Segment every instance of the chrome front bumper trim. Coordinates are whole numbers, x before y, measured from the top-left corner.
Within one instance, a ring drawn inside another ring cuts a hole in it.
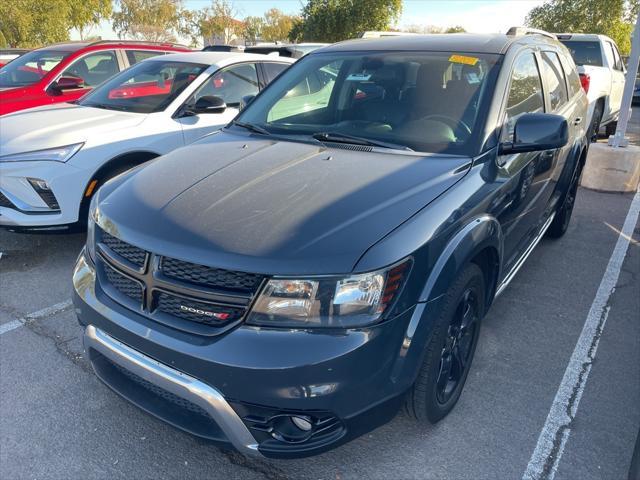
[[[120,342],[96,327],[89,325],[85,330],[83,341],[85,350],[94,349],[111,361],[165,390],[189,401],[199,406],[206,411],[217,424],[234,447],[242,453],[253,456],[263,456],[258,450],[258,445],[255,439],[240,418],[218,390],[194,378],[157,361]]]

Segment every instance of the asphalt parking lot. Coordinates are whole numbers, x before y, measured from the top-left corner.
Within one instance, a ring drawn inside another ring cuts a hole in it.
[[[484,321],[477,353],[461,400],[451,415],[437,425],[424,428],[400,413],[394,421],[345,446],[313,458],[289,461],[254,460],[218,449],[182,433],[139,411],[102,385],[93,374],[80,346],[80,331],[70,302],[72,265],[84,241],[83,235],[22,235],[0,232],[0,475],[4,479],[59,478],[185,478],[266,479],[429,478],[475,479],[520,478],[542,458],[544,474],[560,479],[626,479],[640,422],[640,226],[632,214],[640,203],[640,195],[607,194],[581,189],[570,228],[562,240],[543,240]],[[560,436],[550,439],[551,454],[541,457],[537,448],[545,439],[541,432],[554,432],[554,408],[566,408],[571,421],[560,425]],[[581,384],[568,393],[568,405],[562,405],[564,379],[578,372]],[[576,353],[586,337],[588,359],[575,369]],[[600,290],[608,282],[616,286],[612,294],[602,298]],[[611,261],[620,260],[619,277],[612,276]],[[593,320],[593,306],[603,301],[602,314]],[[591,338],[583,336],[589,325],[596,327]]]

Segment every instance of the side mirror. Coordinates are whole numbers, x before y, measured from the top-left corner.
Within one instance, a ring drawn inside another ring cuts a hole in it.
[[[544,113],[527,113],[518,118],[515,125],[513,142],[505,142],[499,145],[499,154],[510,154],[558,149],[566,145],[568,141],[568,125],[566,119],[559,115]]]
[[[69,76],[63,76],[49,86],[54,90],[62,92],[62,91],[83,88],[85,83],[83,79],[79,77]]]
[[[219,97],[215,96],[203,96],[198,99],[194,105],[190,106],[185,109],[185,115],[212,114],[221,113],[225,111],[227,107],[223,99]]]
[[[239,109],[241,111],[253,101],[255,97],[255,95],[251,94],[250,95],[246,95],[242,97],[240,102]]]

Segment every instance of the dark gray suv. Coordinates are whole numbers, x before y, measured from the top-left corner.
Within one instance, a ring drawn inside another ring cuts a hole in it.
[[[538,33],[521,35],[431,35],[348,41],[314,51],[277,77],[224,130],[115,178],[100,189],[91,204],[88,239],[74,269],[75,305],[80,323],[85,327],[84,344],[97,375],[116,392],[148,412],[188,432],[247,454],[281,457],[310,456],[339,445],[390,420],[402,406],[419,421],[436,422],[452,410],[460,395],[473,359],[481,321],[495,297],[503,291],[542,236],[561,237],[567,230],[588,145],[585,134],[587,101],[569,52],[554,38]]]

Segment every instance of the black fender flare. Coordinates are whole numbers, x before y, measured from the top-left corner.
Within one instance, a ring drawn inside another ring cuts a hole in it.
[[[468,263],[488,249],[492,249],[496,256],[496,262],[491,277],[491,284],[487,285],[487,296],[486,303],[487,309],[495,295],[495,290],[500,277],[503,253],[503,232],[499,222],[494,216],[486,214],[473,218],[451,238],[439,256],[427,277],[416,305],[404,332],[404,338],[392,370],[392,379],[404,388],[408,388],[414,382],[424,358],[425,348],[433,332],[433,322],[441,307],[443,298],[450,284]]]

